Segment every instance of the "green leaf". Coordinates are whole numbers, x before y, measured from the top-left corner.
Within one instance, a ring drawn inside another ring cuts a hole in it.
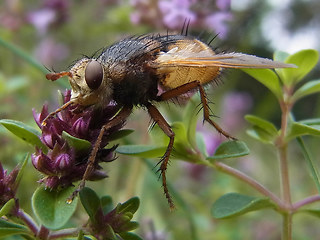
[[[176,122],[172,124],[172,129],[175,133],[175,136],[173,149],[172,154],[172,158],[179,159],[186,161],[196,162],[198,157],[199,157],[193,149],[192,145],[189,143],[187,134],[188,134],[184,124],[181,122]]]
[[[219,145],[215,152],[213,156],[206,158],[209,160],[218,160],[222,159],[239,157],[244,156],[249,154],[250,152],[248,148],[244,142],[240,141],[226,141],[228,142],[223,142],[223,143]]]
[[[264,143],[271,144],[273,144],[275,139],[275,138],[268,133],[269,132],[263,131],[265,130],[256,126],[253,127],[253,128],[246,131],[247,134],[255,139],[256,139]]]
[[[285,62],[288,57],[291,56],[286,52],[281,51],[278,51],[274,52],[273,60],[274,59],[276,61]]]
[[[313,119],[308,119],[300,121],[298,122],[306,125],[320,125],[320,118],[311,118]]]
[[[306,147],[302,138],[303,137],[297,137],[297,140],[298,144],[300,147],[305,159],[306,160],[310,170],[313,181],[314,181],[320,195],[320,178],[319,174],[317,170],[316,164],[314,162],[312,158],[308,152],[307,147]]]
[[[132,129],[123,129],[118,131],[117,131],[112,134],[108,137],[109,141],[113,141],[119,139],[120,139],[129,135],[135,131]]]
[[[70,147],[74,148],[79,151],[86,150],[90,149],[91,147],[91,143],[88,141],[84,139],[77,138],[64,131],[62,133],[62,137],[66,140]]]
[[[15,200],[13,198],[11,199],[7,202],[5,204],[0,210],[0,217],[4,216],[9,213],[10,213],[13,208],[14,208],[15,204]]]
[[[320,218],[320,210],[318,209],[302,209],[297,212],[298,213],[306,213],[316,217]]]
[[[74,212],[76,208],[78,199],[76,198],[68,205],[67,200],[75,189],[72,187],[66,188],[60,191],[50,190],[43,187],[39,187],[35,192],[32,197],[32,206],[35,214],[44,226],[50,229],[56,229],[60,228],[67,223]]]
[[[100,200],[102,209],[104,214],[106,214],[112,210],[113,210],[113,201],[111,197],[112,196],[102,196]]]
[[[186,127],[187,131],[187,136],[188,142],[193,146],[191,147],[195,148],[197,147],[196,140],[196,132],[197,122],[199,115],[195,110],[197,107],[199,100],[199,99],[198,95],[195,95],[194,97],[189,100],[184,112],[183,119],[184,126]]]
[[[230,193],[222,196],[213,204],[211,212],[213,217],[217,219],[222,219],[234,217],[244,214],[248,212],[266,208],[270,208],[275,207],[268,198],[256,197],[249,196],[236,193]]]
[[[142,238],[141,238],[137,235],[133,233],[127,232],[123,232],[125,233],[121,233],[119,234],[123,240],[142,240]]]
[[[22,234],[30,235],[30,234],[25,226],[18,224],[13,223],[3,220],[5,219],[0,219],[0,233],[1,239],[2,239],[7,236],[13,235],[17,235]]]
[[[253,125],[253,128],[247,131],[247,134],[252,137],[264,143],[273,144],[274,140],[278,137],[279,134],[275,126],[270,122],[264,119],[251,115],[246,115],[245,118],[247,121]]]
[[[306,96],[316,93],[320,92],[320,80],[314,80],[306,83],[295,92],[292,97],[293,100],[296,101]]]
[[[308,135],[320,136],[320,129],[315,126],[311,126],[296,122],[294,122],[292,123],[287,136],[286,135],[286,140],[288,141],[299,136]]]
[[[140,201],[138,197],[134,197],[121,204],[117,207],[118,213],[123,212],[121,213],[129,212],[133,214],[136,212],[139,207],[140,203]]]
[[[204,137],[201,133],[197,132],[199,133],[196,133],[196,141],[197,147],[201,153],[205,156],[208,156],[206,145],[204,138]],[[210,144],[212,143],[207,143]]]
[[[0,122],[2,125],[15,135],[28,143],[41,149],[45,152],[47,151],[47,150],[46,146],[42,143],[39,137],[41,135],[40,132],[33,128],[27,125],[22,122],[8,119],[1,119]]]
[[[245,72],[257,80],[270,90],[276,97],[277,99],[281,99],[282,97],[282,92],[280,84],[279,79],[275,72],[269,69],[240,69]]]
[[[91,220],[91,221],[95,222],[95,218],[98,211],[101,206],[100,200],[97,194],[91,189],[87,187],[86,187],[82,189],[79,194],[80,198],[82,204],[89,216]]]
[[[22,176],[27,165],[28,161],[30,155],[28,154],[26,154],[26,156],[22,164],[22,166],[21,166],[16,179],[16,183],[19,184],[21,180]]]
[[[246,115],[245,118],[249,123],[262,129],[273,137],[277,137],[278,135],[278,131],[274,125],[270,122],[266,120],[256,116],[252,115]]]
[[[302,50],[294,54],[289,56],[286,61],[286,63],[296,64],[295,65],[299,68],[289,68],[281,69],[277,71],[279,74],[281,79],[285,85],[289,86],[295,84],[303,79],[305,75],[307,75],[315,66],[318,61],[319,55],[317,51],[312,49],[308,49],[306,50]]]
[[[162,147],[159,147],[147,145],[121,145],[123,146],[119,146],[116,150],[117,153],[128,155],[132,155],[141,157],[150,158],[161,157],[164,153],[166,149],[166,146]]]
[[[160,147],[167,146],[169,142],[169,138],[157,124],[153,125],[149,132],[151,138],[153,143],[158,147]]]

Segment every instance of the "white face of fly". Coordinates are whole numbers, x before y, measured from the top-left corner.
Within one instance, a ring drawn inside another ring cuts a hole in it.
[[[70,72],[72,76],[68,78],[72,89],[71,97],[71,101],[80,105],[85,106],[97,104],[102,105],[108,104],[112,98],[112,91],[111,82],[107,75],[103,65],[94,59],[83,58],[76,63],[71,69]]]

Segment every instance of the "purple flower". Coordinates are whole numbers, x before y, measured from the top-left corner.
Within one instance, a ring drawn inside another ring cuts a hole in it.
[[[216,12],[218,13],[214,13],[206,17],[204,21],[207,26],[211,29],[218,33],[220,38],[224,38],[226,37],[228,32],[228,28],[227,23],[232,20],[232,14],[229,12]]]
[[[31,12],[27,14],[27,18],[28,22],[32,24],[37,30],[40,35],[44,35],[47,32],[48,28],[54,24],[59,24],[63,23],[67,20],[68,16],[68,11],[70,7],[68,1],[58,0],[47,0],[43,1],[43,7],[39,9],[31,11]]]
[[[52,24],[56,19],[56,13],[53,9],[45,8],[46,9],[35,10],[37,11],[30,12],[27,18],[28,22],[32,24],[37,30],[40,34],[41,35],[45,34],[50,24]]]
[[[53,66],[54,64],[55,63],[65,59],[69,54],[69,50],[65,45],[61,43],[57,43],[54,39],[46,37],[46,38],[42,39],[35,49],[35,55],[38,60],[44,65],[49,66]]]
[[[131,15],[131,21],[135,24],[139,24],[143,23],[157,27],[163,27],[175,30],[181,30],[181,29],[186,21],[188,22],[191,28],[201,28],[206,29],[208,28],[218,33],[220,38],[226,38],[228,31],[228,22],[232,20],[232,15],[230,11],[230,0],[215,0],[217,1],[205,0],[200,1],[192,0],[154,0],[150,1],[140,0],[131,0],[130,2],[134,9],[133,13]]]
[[[190,22],[191,25],[195,22],[196,18],[196,13],[195,13],[190,9],[191,5],[196,1],[188,0],[173,0],[171,1],[159,1],[158,4],[160,11],[162,14],[163,18],[163,22],[165,26],[170,28],[171,29],[177,29],[181,28],[186,20]]]
[[[33,111],[35,121],[42,131],[41,140],[47,147],[47,151],[40,149],[36,149],[36,151],[32,156],[32,162],[35,168],[46,176],[41,180],[47,187],[54,188],[61,186],[69,186],[76,181],[81,180],[86,169],[88,158],[91,152],[91,147],[85,148],[78,148],[70,144],[67,139],[62,133],[65,132],[74,137],[88,141],[91,145],[95,144],[96,139],[100,132],[101,127],[109,121],[116,113],[120,107],[111,104],[101,109],[94,108],[94,106],[83,109],[76,105],[70,106],[59,113],[54,117],[47,119],[46,124],[42,125],[43,120],[48,116],[48,108],[46,103],[42,109],[41,113],[37,113]],[[113,153],[115,146],[109,149],[103,148],[109,143],[108,139],[109,135],[117,131],[123,126],[120,122],[119,124],[105,133],[102,140],[96,159],[97,163],[112,161],[114,158]],[[100,165],[96,163],[95,168],[88,180],[97,180],[107,177],[101,169]],[[67,91],[64,96],[64,102],[70,101],[70,91]]]
[[[15,167],[8,175],[7,170],[4,170],[1,163],[0,164],[0,206],[2,206],[11,199],[14,198],[15,198],[16,191],[18,186],[17,177],[20,169],[17,167]]]

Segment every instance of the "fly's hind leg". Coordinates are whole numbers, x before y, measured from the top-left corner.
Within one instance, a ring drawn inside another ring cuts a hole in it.
[[[166,175],[167,166],[169,161],[169,158],[171,154],[173,147],[174,141],[174,137],[175,135],[170,126],[161,114],[157,109],[157,108],[150,103],[146,105],[148,112],[151,117],[158,125],[162,130],[170,139],[170,140],[165,153],[160,162],[161,162],[160,169],[159,169],[161,174],[164,193],[166,197],[171,209],[174,209],[175,207],[172,199],[167,186]]]
[[[200,83],[199,81],[194,81],[185,84],[173,89],[169,90],[158,96],[157,101],[163,101],[171,99],[179,96],[186,93],[191,90],[198,88],[199,90],[201,101],[203,108],[203,116],[204,120],[208,122],[211,125],[221,134],[227,138],[235,140],[237,139],[233,137],[230,134],[225,131],[216,123],[210,118],[210,112],[204,88],[203,87]]]

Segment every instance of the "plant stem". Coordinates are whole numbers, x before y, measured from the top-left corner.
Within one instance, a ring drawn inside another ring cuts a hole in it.
[[[293,203],[293,208],[295,211],[304,206],[311,203],[315,202],[320,201],[320,195],[313,195],[315,196],[311,196],[304,199],[295,203],[294,205]]]
[[[292,240],[292,220],[293,208],[291,198],[288,162],[288,147],[287,142],[285,138],[287,133],[288,121],[290,110],[292,106],[288,100],[292,93],[292,88],[288,88],[284,89],[287,97],[284,101],[280,101],[280,106],[282,111],[281,122],[281,134],[277,140],[275,145],[278,149],[279,155],[280,175],[281,183],[281,190],[284,207],[282,210],[283,221],[282,230],[282,240]]]
[[[288,164],[287,153],[287,145],[285,145],[279,148],[280,168],[281,187],[282,193],[282,199],[283,199],[287,209],[288,209],[292,206],[291,199],[290,187],[289,176]]]
[[[19,209],[17,213],[17,217],[19,217],[28,227],[35,235],[39,232],[38,231],[39,227],[37,225],[30,216],[23,211],[24,210]]]
[[[291,240],[292,238],[292,214],[290,213],[284,213],[283,216],[282,234],[282,239],[285,240]]]
[[[49,229],[48,229],[42,225],[40,228],[38,233],[37,236],[38,239],[44,240],[48,239],[49,233]]]
[[[50,233],[49,238],[49,239],[53,239],[69,237],[75,237],[79,234],[80,230],[76,228],[72,228],[68,229],[58,230]]]
[[[6,41],[0,37],[0,46],[2,46],[8,49],[14,53],[27,62],[38,70],[45,74],[49,72],[49,71],[29,54],[17,46],[13,44]]]
[[[246,183],[258,191],[265,196],[269,198],[274,202],[281,208],[283,208],[284,207],[282,202],[281,199],[261,184],[252,178],[242,172],[227,165],[223,163],[216,161],[213,166],[218,170],[236,178]]]

